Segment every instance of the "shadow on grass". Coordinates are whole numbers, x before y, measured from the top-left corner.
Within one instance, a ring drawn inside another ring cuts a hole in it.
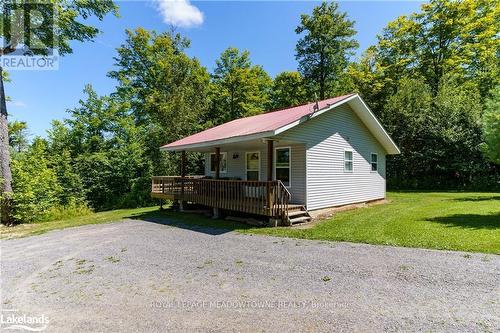
[[[161,211],[160,210],[139,214],[134,214],[126,218],[128,218],[164,225],[180,228],[211,235],[219,235],[236,230],[242,230],[251,229],[252,226],[242,223],[218,219],[212,219],[201,214],[176,212],[170,209],[166,209]]]
[[[453,201],[470,202],[468,201],[472,202],[491,201],[496,200],[500,201],[500,196],[473,196],[469,197],[457,198],[452,199]]]
[[[431,218],[426,221],[440,223],[450,227],[457,227],[477,229],[495,229],[500,228],[500,213],[496,213],[487,215],[469,214],[458,214],[440,217]]]

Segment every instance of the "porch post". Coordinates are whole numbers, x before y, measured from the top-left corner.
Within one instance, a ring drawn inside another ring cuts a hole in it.
[[[267,142],[267,179],[268,181],[272,181],[273,179],[273,159],[274,155],[273,150],[273,140],[269,139]]]
[[[216,163],[215,174],[215,179],[219,179],[220,177],[220,147],[216,147],[215,158]]]
[[[216,163],[215,172],[215,179],[219,179],[220,177],[220,147],[216,147],[215,152],[215,159]],[[215,207],[213,207],[213,213],[212,218],[217,219],[221,216],[220,215],[219,208]],[[214,184],[219,191],[220,187],[217,186],[219,184]]]
[[[180,207],[180,211],[184,211],[185,206],[184,195],[184,178],[186,175],[185,168],[186,170],[186,153],[187,152],[183,151],[181,153],[181,180],[180,178],[181,184],[181,196],[180,194],[181,199],[179,203],[180,204],[179,209]]]
[[[186,153],[187,152],[183,151],[181,153],[181,174],[180,172],[181,177],[185,177],[186,175]]]
[[[270,183],[273,179],[273,140],[269,139],[267,142],[267,175],[266,194],[267,202],[266,202],[268,213],[268,215],[272,215],[272,211],[273,205],[272,198],[271,183]]]

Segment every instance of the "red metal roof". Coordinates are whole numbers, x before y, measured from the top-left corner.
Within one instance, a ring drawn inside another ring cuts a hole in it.
[[[309,114],[313,113],[315,102],[261,114],[254,116],[237,119],[203,131],[163,146],[161,148],[173,148],[181,146],[203,143],[236,137],[262,133],[276,130],[282,127],[292,123]],[[324,108],[337,103],[355,94],[350,94],[328,99],[318,102],[320,110]]]

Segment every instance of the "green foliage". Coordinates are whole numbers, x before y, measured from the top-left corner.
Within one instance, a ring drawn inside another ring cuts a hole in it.
[[[9,141],[10,146],[17,152],[20,152],[26,150],[28,146],[28,137],[27,126],[26,122],[22,121],[15,121],[8,123]]]
[[[439,1],[435,0],[422,5],[420,12],[398,18],[387,25],[376,46],[368,48],[358,63],[350,64],[347,71],[348,77],[347,84],[360,93],[402,150],[401,156],[390,156],[388,160],[388,183],[390,187],[407,188],[468,188],[492,190],[500,185],[500,169],[485,160],[480,151],[482,144],[480,119],[484,104],[484,98],[493,85],[498,84],[500,43],[495,34],[499,29],[499,7],[497,1]]]
[[[301,15],[301,23],[296,29],[296,34],[304,34],[297,43],[296,48],[296,58],[299,63],[299,71],[303,76],[310,90],[310,96],[314,96],[317,91],[321,100],[332,96],[342,89],[340,79],[344,70],[348,64],[349,57],[358,46],[358,42],[352,38],[357,33],[354,29],[354,21],[349,20],[346,13],[339,12],[337,3],[333,2],[330,3],[324,2],[321,5],[314,8],[312,15],[305,14]]]
[[[135,31],[127,30],[127,41],[117,50],[119,55],[115,58],[118,69],[110,72],[109,76],[118,80],[118,84],[116,96],[124,106],[128,104],[137,124],[145,125],[149,122],[154,122],[163,128],[162,139],[169,142],[177,140],[186,135],[191,134],[202,127],[202,111],[207,109],[208,103],[207,97],[209,85],[209,76],[205,68],[201,66],[197,59],[188,57],[184,51],[189,45],[189,41],[179,34],[169,33],[156,33],[140,28]]]
[[[271,108],[275,109],[298,105],[307,102],[307,94],[303,78],[298,72],[281,72],[274,78],[271,95]]]
[[[486,156],[492,161],[500,165],[500,86],[497,86],[491,93],[491,97],[487,101],[485,105],[485,111],[483,117],[483,129],[485,142],[483,148]]]
[[[77,210],[81,206],[86,207],[86,201],[85,192],[82,180],[79,173],[75,169],[74,163],[71,157],[69,149],[65,149],[59,154],[52,154],[51,156],[52,168],[56,175],[58,183],[61,186],[62,190],[59,194],[58,199],[60,205],[64,207],[76,207]]]
[[[380,119],[385,123],[383,117],[383,111],[385,103],[393,91],[390,88],[392,82],[381,69],[380,64],[378,61],[378,51],[375,46],[371,46],[363,53],[359,62],[351,63],[347,69],[345,85],[350,88],[350,92],[358,92],[361,96]]]
[[[178,174],[178,156],[161,152],[157,149],[166,143],[174,141],[206,128],[206,114],[209,104],[210,75],[196,58],[191,58],[184,52],[190,43],[186,38],[172,32],[158,34],[141,28],[134,31],[127,31],[127,40],[118,50],[118,55],[115,59],[117,68],[108,75],[118,80],[117,92],[112,95],[113,100],[133,117],[133,122],[127,121],[127,129],[131,131],[121,133],[127,140],[135,138],[135,152],[140,145],[143,156],[136,171],[130,188],[142,193],[138,201],[140,205],[146,201],[145,193],[150,184],[145,179],[152,174]],[[200,160],[198,155],[190,153],[188,167],[198,165]],[[131,204],[136,200],[130,197],[125,200]],[[199,170],[188,168],[189,173]]]
[[[434,0],[422,5],[420,12],[406,16],[402,16],[388,24],[379,40],[379,58],[382,68],[386,75],[396,80],[403,75],[418,75],[424,78],[431,88],[436,94],[442,77],[447,74],[451,74],[466,78],[471,78],[476,81],[483,97],[497,82],[500,76],[498,56],[500,49],[500,41],[497,37],[500,26],[498,1],[484,0],[465,0],[461,1],[443,0]]]
[[[92,214],[94,212],[90,208],[85,205],[81,204],[69,204],[71,205],[62,206],[60,205],[51,207],[46,213],[43,218],[38,221],[42,222],[53,221],[57,221],[79,217],[87,216]]]
[[[13,216],[15,220],[23,222],[31,222],[43,219],[49,212],[52,208],[58,204],[58,197],[61,193],[62,189],[58,183],[56,173],[50,168],[47,156],[46,143],[41,139],[37,138],[31,146],[26,152],[15,155],[11,163],[12,172],[14,181],[13,186],[14,192],[12,198],[14,203],[13,210]]]
[[[255,115],[264,112],[269,105],[269,95],[272,83],[271,79],[261,66],[252,65],[250,60],[248,51],[241,52],[235,48],[228,48],[221,54],[220,58],[216,60],[216,66],[212,75],[212,87],[211,92],[212,106],[209,117],[215,125],[221,123],[241,117]]]
[[[391,157],[388,162],[388,180],[391,187],[442,188],[465,188],[470,187],[492,189],[500,177],[483,158],[480,150],[481,138],[480,115],[481,109],[479,92],[475,84],[461,84],[451,77],[442,79],[436,96],[433,96],[431,87],[422,80],[403,78],[400,82],[396,93],[389,98],[384,110],[383,118],[386,124],[386,128],[402,150],[402,154]]]
[[[134,115],[126,111],[122,103],[108,96],[98,96],[91,87],[87,86],[85,90],[88,99],[80,102],[80,107],[69,111],[71,116],[67,121],[68,128],[56,123],[49,136],[55,151],[62,148],[58,146],[58,141],[67,142],[67,146],[71,153],[63,151],[58,154],[63,158],[73,155],[74,165],[71,170],[76,170],[79,178],[71,178],[72,173],[65,178],[66,184],[76,186],[76,192],[81,193],[80,188],[85,189],[85,197],[93,208],[100,209],[122,206],[135,206],[150,202],[147,198],[149,186],[137,179],[151,177],[150,168],[144,153],[144,142],[143,138],[147,135],[142,126],[136,126]],[[134,195],[135,200],[127,199],[131,191]]]
[[[100,31],[95,26],[83,24],[83,21],[91,17],[101,20],[109,13],[113,13],[118,16],[118,9],[112,0],[103,0],[97,1],[93,0],[75,1],[59,0],[45,1],[22,0],[18,1],[10,1],[0,7],[0,26],[5,27],[3,22],[22,22],[24,13],[22,11],[11,10],[13,5],[15,10],[20,5],[26,5],[33,11],[37,11],[45,17],[50,17],[54,19],[53,24],[43,24],[38,26],[36,30],[32,30],[30,25],[18,25],[17,28],[22,27],[21,32],[13,31],[9,29],[0,29],[0,35],[4,40],[4,46],[0,49],[2,54],[6,54],[14,52],[20,45],[26,44],[26,40],[20,39],[24,36],[32,36],[33,33],[37,37],[31,39],[27,50],[31,53],[45,55],[52,47],[56,46],[60,55],[64,55],[73,52],[69,41],[85,41],[92,40]],[[53,4],[49,8],[47,4]]]

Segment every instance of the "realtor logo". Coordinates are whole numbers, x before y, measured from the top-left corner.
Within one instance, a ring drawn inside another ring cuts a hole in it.
[[[0,39],[1,43],[0,62],[0,66],[5,69],[10,70],[54,70],[58,69],[58,58],[55,51],[57,47],[55,29],[56,16],[55,6],[49,2],[37,0],[20,2],[11,0],[6,0],[2,2],[0,15],[2,15]]]
[[[46,330],[49,323],[49,318],[44,314],[35,316],[31,315],[23,314],[19,314],[19,310],[9,309],[2,309],[0,315],[0,329],[5,330],[24,330],[34,332],[41,332]]]

